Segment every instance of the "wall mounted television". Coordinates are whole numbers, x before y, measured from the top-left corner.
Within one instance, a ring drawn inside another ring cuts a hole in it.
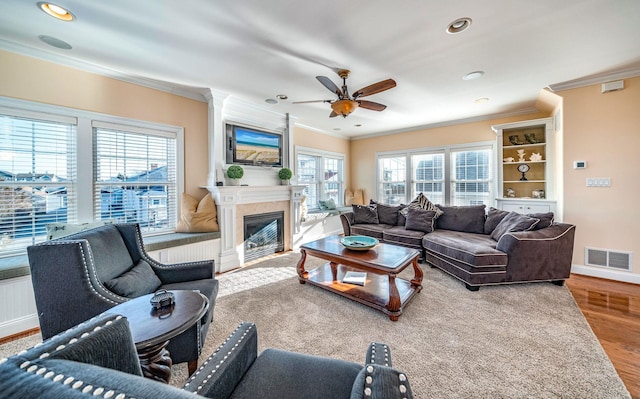
[[[231,124],[226,124],[226,158],[227,164],[238,164],[283,167],[283,138],[282,134],[275,133]]]

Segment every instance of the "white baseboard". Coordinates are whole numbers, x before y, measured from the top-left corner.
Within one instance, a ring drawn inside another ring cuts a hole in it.
[[[39,327],[39,322],[37,314],[32,314],[8,321],[0,324],[0,337],[5,337],[24,332]]]
[[[589,266],[581,265],[577,265],[573,264],[571,270],[572,273],[584,275],[618,281],[636,284],[640,284],[640,274],[628,272]]]

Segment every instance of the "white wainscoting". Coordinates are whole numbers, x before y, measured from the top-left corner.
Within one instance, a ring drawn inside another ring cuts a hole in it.
[[[20,333],[27,330],[39,327],[32,285],[30,276],[19,277],[0,281],[0,338]]]
[[[39,327],[34,295],[30,276],[23,276],[11,279],[0,280],[0,338],[16,334]],[[216,239],[148,252],[151,257],[163,263],[177,263],[202,260],[217,259],[220,252],[220,240]]]

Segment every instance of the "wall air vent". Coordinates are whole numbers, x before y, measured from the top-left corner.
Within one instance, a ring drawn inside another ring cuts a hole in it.
[[[631,263],[632,254],[628,252],[615,251],[591,248],[585,247],[585,264],[591,266],[605,267],[618,270],[631,271]]]

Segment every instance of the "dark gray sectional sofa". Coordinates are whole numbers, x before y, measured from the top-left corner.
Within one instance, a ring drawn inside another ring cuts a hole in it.
[[[424,260],[433,267],[437,267],[463,282],[469,290],[476,291],[480,286],[521,282],[549,281],[561,286],[570,275],[575,229],[574,225],[554,222],[552,213],[525,215],[490,208],[486,213],[484,205],[459,207],[436,205],[443,212],[437,219],[433,211],[408,209],[406,217],[401,211],[405,206],[393,206],[382,204],[371,204],[368,208],[369,216],[362,218],[362,208],[340,215],[345,235],[365,235],[377,238],[382,242],[415,248],[421,251]],[[372,208],[378,215],[377,221],[372,215]]]

